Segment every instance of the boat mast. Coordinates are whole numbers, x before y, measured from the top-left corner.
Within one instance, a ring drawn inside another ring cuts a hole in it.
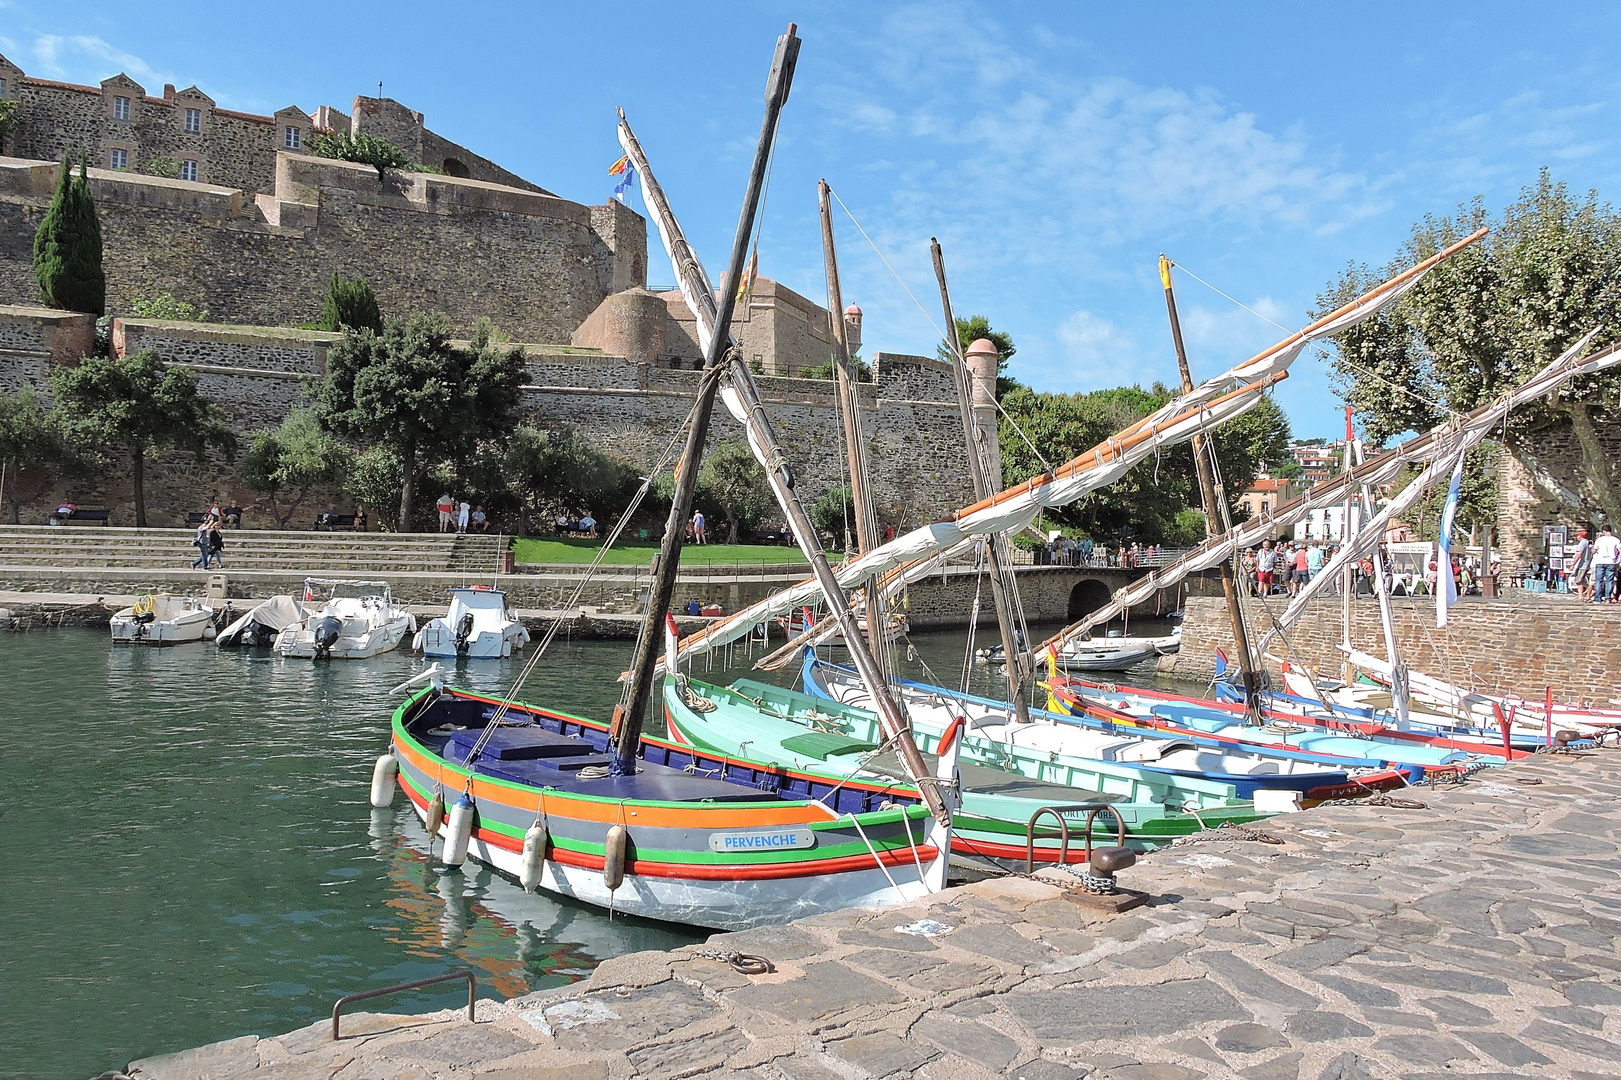
[[[851,366],[830,205],[830,188],[824,178],[817,183],[829,304],[830,330],[834,348],[835,372],[848,461],[852,501],[855,507],[857,552],[863,555],[877,544],[878,537],[871,494],[867,487],[866,458],[863,432],[860,424],[858,391]],[[869,634],[877,631],[879,614],[869,601],[868,612]]]
[[[1220,565],[1220,575],[1242,679],[1245,705],[1251,721],[1258,721],[1260,714],[1260,689],[1231,559],[1226,559]],[[1204,506],[1208,538],[1225,531],[1217,526],[1216,517],[1225,507],[1225,495],[1215,478],[1210,459],[1207,436],[1201,432],[1193,436],[1191,443]],[[1194,388],[1185,349],[1170,271],[1171,262],[1162,254],[1159,260],[1159,269],[1164,291],[1183,394],[1190,393]]]
[[[614,775],[634,774],[655,667],[661,651],[665,616],[672,598],[684,533],[722,371],[722,356],[732,347],[729,332],[742,270],[781,110],[788,97],[800,44],[793,23],[777,41],[766,89],[766,110],[715,318],[715,331],[705,352],[704,369],[683,452],[675,471],[675,487],[633,662],[621,702],[614,710],[609,736],[613,744],[611,770]],[[644,192],[650,208],[668,210],[664,196],[650,172],[643,170]],[[621,109],[620,122],[622,136],[630,134]],[[686,259],[695,265],[696,260],[682,238]]]
[[[730,340],[729,325],[721,322],[714,292],[706,288],[703,268],[687,244],[671,209],[660,193],[656,201],[650,196],[658,189],[646,157],[622,117],[620,141],[642,173],[650,204],[681,280],[683,295],[695,317],[700,340],[708,337],[707,355],[724,355],[727,407],[745,426],[751,448],[762,464],[773,492],[803,553],[809,559],[815,580],[849,648],[854,664],[873,697],[882,730],[937,822],[929,839],[943,854],[949,850],[951,811],[938,781],[923,760],[878,663],[870,651],[797,492],[794,479],[759,396],[748,365]],[[740,271],[744,243],[734,250],[733,275]],[[719,300],[723,306],[730,299],[730,283]],[[943,857],[935,871],[944,875]]]
[[[1018,634],[1018,610],[1021,604],[1016,579],[1012,571],[1008,542],[1005,534],[997,533],[985,538],[993,600],[1002,642],[1011,701],[1017,723],[1028,723],[1030,719],[1026,688],[1029,670],[1025,644]],[[960,414],[967,446],[967,456],[976,502],[986,500],[996,493],[998,485],[991,482],[995,473],[987,459],[992,441],[989,434],[980,430],[972,402],[972,383],[957,330],[943,262],[943,250],[937,238],[931,238],[931,252],[940,292],[946,329],[945,334],[953,366]]]

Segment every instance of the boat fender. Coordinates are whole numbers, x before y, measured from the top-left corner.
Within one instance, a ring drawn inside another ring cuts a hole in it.
[[[549,836],[545,825],[537,820],[525,833],[521,858],[520,881],[525,891],[532,893],[540,882],[544,867],[544,863],[549,843]]]
[[[445,819],[446,810],[443,792],[437,789],[428,807],[425,824],[431,843],[433,839],[437,837],[439,830]]]
[[[610,892],[616,891],[623,883],[625,875],[629,837],[624,826],[616,824],[608,830],[605,843],[604,883]]]
[[[202,635],[204,640],[214,640],[217,635],[217,630],[211,623],[204,626]]]
[[[391,806],[394,796],[396,779],[398,772],[398,761],[392,753],[384,753],[375,761],[370,794],[370,803],[373,808],[383,809]]]
[[[450,810],[442,861],[445,866],[452,869],[460,867],[466,859],[475,821],[476,807],[469,795],[463,794]]]

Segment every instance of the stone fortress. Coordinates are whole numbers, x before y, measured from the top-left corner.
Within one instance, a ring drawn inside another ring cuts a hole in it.
[[[32,239],[54,191],[61,159],[85,157],[101,223],[113,347],[119,353],[149,348],[196,371],[202,391],[224,409],[241,438],[305,403],[335,335],[292,328],[318,319],[328,278],[335,271],[367,278],[387,315],[440,310],[464,337],[484,318],[524,346],[529,362],[524,411],[531,424],[574,428],[604,450],[649,466],[687,414],[701,361],[692,319],[676,291],[649,292],[645,219],[616,200],[590,207],[564,199],[426,128],[423,115],[387,98],[356,97],[350,110],[285,108],[268,117],[221,109],[196,86],[152,97],[124,74],[87,87],[33,78],[0,56],[0,97],[18,101],[21,126],[0,149],[0,169],[0,305],[0,358],[0,390],[32,385],[47,393],[52,365],[73,362],[93,346],[94,323],[87,317],[40,308],[32,267]],[[862,394],[881,516],[896,525],[915,525],[971,500],[951,369],[930,358],[879,353]],[[831,358],[830,313],[770,279],[756,278],[733,326],[809,498],[843,482],[844,465],[833,383],[794,376]],[[251,506],[255,499],[227,466],[168,455],[148,475],[149,520],[174,525],[215,497]],[[60,498],[113,509],[115,525],[133,522],[126,476],[22,484],[24,520],[41,519]],[[384,137],[424,170],[391,170],[381,183],[375,168],[311,155],[316,136],[340,131]],[[166,293],[208,310],[210,323],[169,323],[121,317],[134,299]],[[715,422],[711,444],[742,437],[728,417]],[[853,343],[861,340],[861,312],[853,304],[844,315]],[[249,525],[265,525],[268,515],[248,514]]]

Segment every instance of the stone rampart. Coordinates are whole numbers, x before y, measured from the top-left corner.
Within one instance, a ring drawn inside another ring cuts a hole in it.
[[[1621,670],[1621,610],[1541,595],[1493,601],[1467,599],[1451,610],[1448,628],[1437,630],[1432,598],[1392,599],[1397,644],[1410,667],[1466,687],[1507,692],[1540,701],[1548,687],[1553,687],[1558,700],[1607,704],[1619,693],[1617,675]],[[1161,671],[1204,681],[1212,675],[1217,647],[1232,655],[1232,639],[1223,600],[1195,595],[1187,599],[1181,652],[1161,661]],[[1301,619],[1271,651],[1276,655],[1338,675],[1342,664],[1342,602],[1335,597],[1312,602]],[[1382,657],[1384,649],[1377,604],[1373,597],[1361,597],[1352,606],[1352,642],[1357,649]],[[1245,599],[1248,624],[1253,630],[1271,625],[1259,599]],[[1269,601],[1274,615],[1282,610],[1282,596]]]
[[[277,157],[274,192],[253,198],[236,188],[95,169],[89,173],[102,228],[109,312],[127,311],[134,298],[169,293],[232,323],[293,326],[318,319],[328,279],[334,270],[368,279],[387,315],[442,310],[459,332],[471,334],[479,318],[488,318],[509,337],[563,343],[612,290],[643,282],[646,270],[645,222],[622,204],[590,208],[538,192],[450,176],[391,172],[383,183],[369,166],[284,152]],[[54,189],[57,164],[0,157],[0,300],[33,303],[39,293],[32,266],[32,240]]]

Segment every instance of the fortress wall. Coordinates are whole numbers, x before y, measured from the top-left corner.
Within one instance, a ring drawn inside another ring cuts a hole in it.
[[[277,192],[266,215],[239,190],[100,170],[89,173],[102,225],[109,312],[126,311],[133,298],[168,292],[232,323],[289,327],[318,319],[328,278],[334,271],[363,276],[373,285],[385,314],[402,315],[418,310],[443,311],[458,332],[470,335],[481,316],[515,339],[564,342],[616,283],[646,272],[645,222],[631,211],[587,207],[550,196],[476,181],[425,174],[392,174],[383,186],[371,167],[283,153],[277,167]],[[56,170],[47,163],[0,158],[0,300],[31,303],[39,296],[32,268],[32,239],[49,201]]]

